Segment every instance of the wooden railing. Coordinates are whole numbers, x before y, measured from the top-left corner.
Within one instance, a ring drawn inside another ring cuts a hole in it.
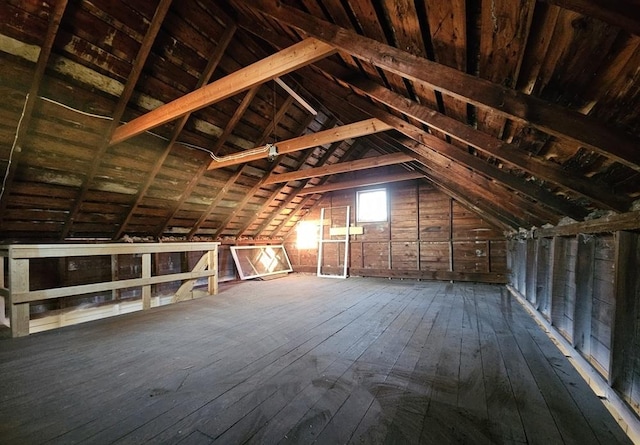
[[[195,282],[198,278],[208,278],[207,290],[209,294],[217,294],[217,255],[219,243],[215,242],[206,243],[136,243],[74,244],[0,245],[0,271],[5,271],[4,261],[8,261],[8,283],[5,283],[5,273],[0,273],[0,294],[8,304],[11,333],[13,337],[25,336],[29,334],[30,319],[30,302],[137,287],[142,288],[142,309],[149,309],[151,305],[151,286],[164,283],[186,280]],[[106,281],[95,283],[35,290],[31,290],[30,259],[49,258],[81,257],[140,254],[142,263],[141,274],[139,278]],[[154,253],[206,252],[206,268],[200,262],[191,272],[173,273],[161,275],[152,275],[151,258]]]

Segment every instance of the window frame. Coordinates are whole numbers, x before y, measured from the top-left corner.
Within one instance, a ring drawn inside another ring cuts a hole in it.
[[[389,222],[389,196],[388,191],[386,187],[378,187],[380,188],[375,188],[363,190],[356,191],[356,223],[372,223]],[[383,192],[385,200],[384,211],[384,218],[367,218],[363,219],[361,215],[361,196],[368,194],[376,193],[377,192]]]

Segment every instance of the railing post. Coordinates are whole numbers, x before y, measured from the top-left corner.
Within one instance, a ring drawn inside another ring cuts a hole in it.
[[[151,253],[143,253],[142,256],[142,278],[145,279],[151,278]],[[151,307],[151,284],[143,284],[142,289],[142,306],[143,310],[150,309]]]
[[[15,294],[29,291],[29,259],[13,259],[10,253],[9,264],[9,309],[11,332],[11,337],[19,337],[29,335],[30,306],[29,303],[18,303],[14,304],[14,296]]]
[[[214,247],[214,250],[209,250],[207,255],[208,255],[207,261],[209,270],[215,272],[214,275],[208,276],[208,292],[210,295],[214,295],[218,293],[218,249]]]

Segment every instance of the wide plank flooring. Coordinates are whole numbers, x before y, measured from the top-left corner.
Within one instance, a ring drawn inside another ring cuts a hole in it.
[[[446,283],[356,278],[344,280],[294,274],[281,279],[223,284],[219,295],[32,335],[25,338],[0,340],[0,444],[311,444],[460,444],[606,444],[631,443],[604,406],[522,307],[500,286],[464,283]]]

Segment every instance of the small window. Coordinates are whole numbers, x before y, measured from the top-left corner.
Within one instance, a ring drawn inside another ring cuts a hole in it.
[[[298,249],[312,249],[317,248],[318,240],[318,223],[315,221],[303,221],[298,223],[297,228],[297,245]]]
[[[387,198],[386,189],[377,189],[373,190],[361,191],[357,193],[357,222],[378,222],[387,221],[388,216],[387,213]]]

